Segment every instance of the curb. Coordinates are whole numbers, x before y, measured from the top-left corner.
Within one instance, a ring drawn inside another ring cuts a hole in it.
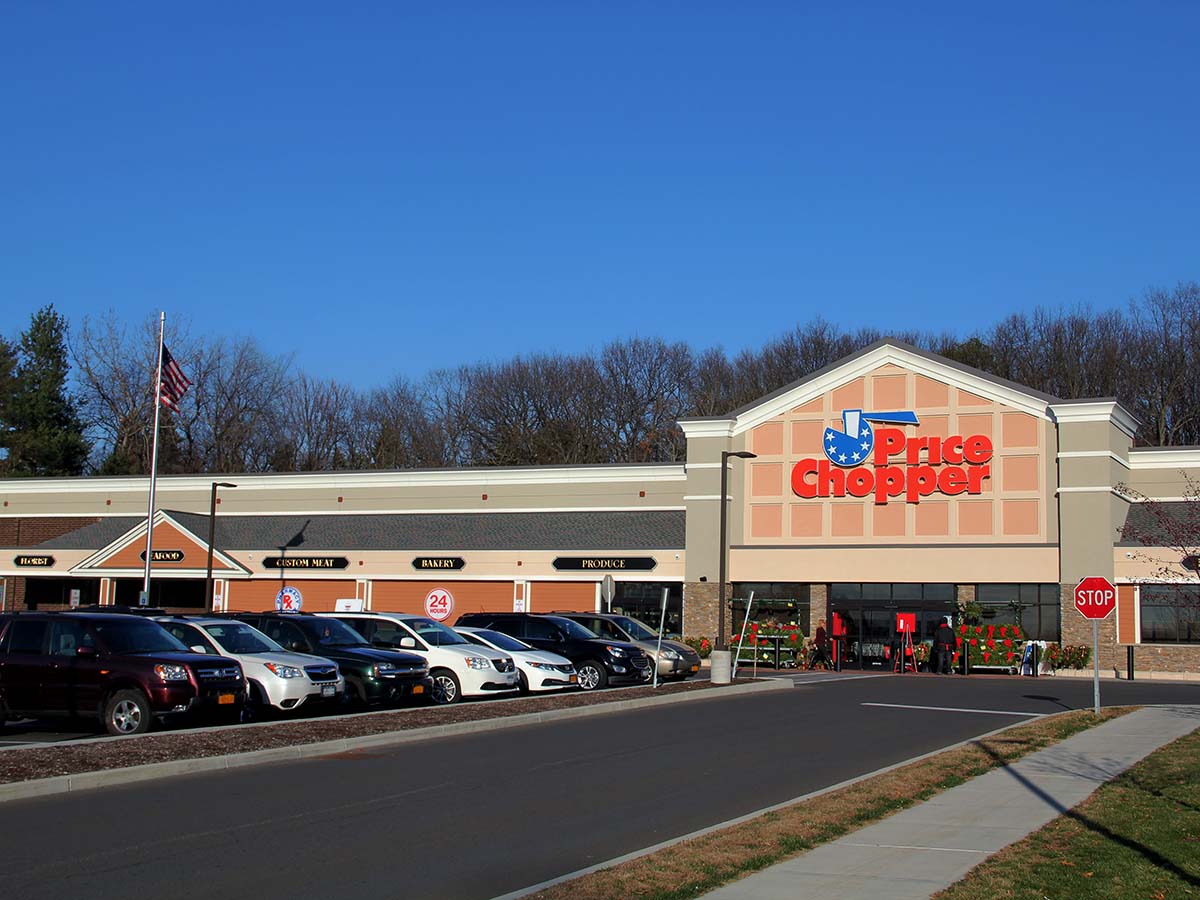
[[[567,719],[582,718],[622,711],[757,692],[793,688],[791,681],[767,680],[744,685],[733,685],[714,692],[707,690],[603,703],[567,709],[530,713],[401,731],[391,732],[208,757],[193,758],[0,784],[0,802],[48,796],[84,790],[135,783],[180,775],[226,770],[274,762],[292,761],[363,749],[395,746],[445,737],[488,732]]]

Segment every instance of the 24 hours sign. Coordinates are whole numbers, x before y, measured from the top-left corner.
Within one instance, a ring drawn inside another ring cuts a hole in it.
[[[425,600],[424,608],[427,615],[436,621],[444,621],[452,614],[454,607],[454,600],[452,594],[447,590],[438,588],[430,591]]]

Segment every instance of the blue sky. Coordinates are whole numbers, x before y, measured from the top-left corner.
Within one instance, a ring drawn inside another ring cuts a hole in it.
[[[165,310],[201,334],[254,335],[308,372],[366,387],[436,368],[532,352],[585,350],[622,336],[651,335],[734,351],[755,346],[818,314],[848,328],[971,330],[1037,305],[1121,306],[1148,288],[1200,278],[1200,3],[1126,3],[353,3],[9,3],[0,8],[0,292],[4,334],[19,333],[34,310],[51,302],[74,322],[111,307],[133,322]]]

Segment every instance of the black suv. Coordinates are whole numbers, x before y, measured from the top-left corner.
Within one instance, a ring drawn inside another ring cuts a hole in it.
[[[110,734],[123,735],[147,732],[154,719],[197,713],[217,713],[226,721],[237,722],[245,701],[246,685],[239,663],[193,652],[154,622],[139,616],[63,612],[59,613],[21,613],[0,617],[0,717],[68,717],[99,718]]]
[[[456,625],[488,628],[522,640],[538,649],[552,652],[568,658],[576,666],[580,687],[584,690],[593,690],[605,687],[609,683],[644,683],[651,678],[650,662],[645,653],[632,643],[601,639],[593,632],[571,620],[560,616],[523,613],[484,613],[466,613],[458,618]]]
[[[660,679],[685,679],[697,673],[700,668],[700,656],[694,649],[682,642],[665,639],[661,640],[661,654],[659,650],[660,636],[649,625],[635,618],[621,614],[589,613],[556,610],[556,614],[575,621],[604,638],[635,643],[653,660],[658,653],[658,675]]]
[[[337,663],[346,681],[346,696],[350,702],[362,705],[399,704],[408,700],[428,699],[433,695],[427,660],[417,654],[375,648],[353,629],[336,619],[303,613],[264,612],[221,614],[254,626],[288,650],[323,657]]]

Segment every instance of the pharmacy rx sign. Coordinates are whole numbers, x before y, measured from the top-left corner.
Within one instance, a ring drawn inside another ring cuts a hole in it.
[[[945,495],[981,495],[995,449],[988,435],[912,436],[899,427],[873,427],[872,423],[892,425],[916,425],[920,422],[913,411],[873,412],[854,409],[842,411],[843,429],[826,428],[823,437],[824,459],[811,458],[799,460],[793,468],[791,476],[792,489],[797,496],[807,499],[834,497],[874,497],[875,504],[886,504],[896,497],[913,504],[936,492]]]

